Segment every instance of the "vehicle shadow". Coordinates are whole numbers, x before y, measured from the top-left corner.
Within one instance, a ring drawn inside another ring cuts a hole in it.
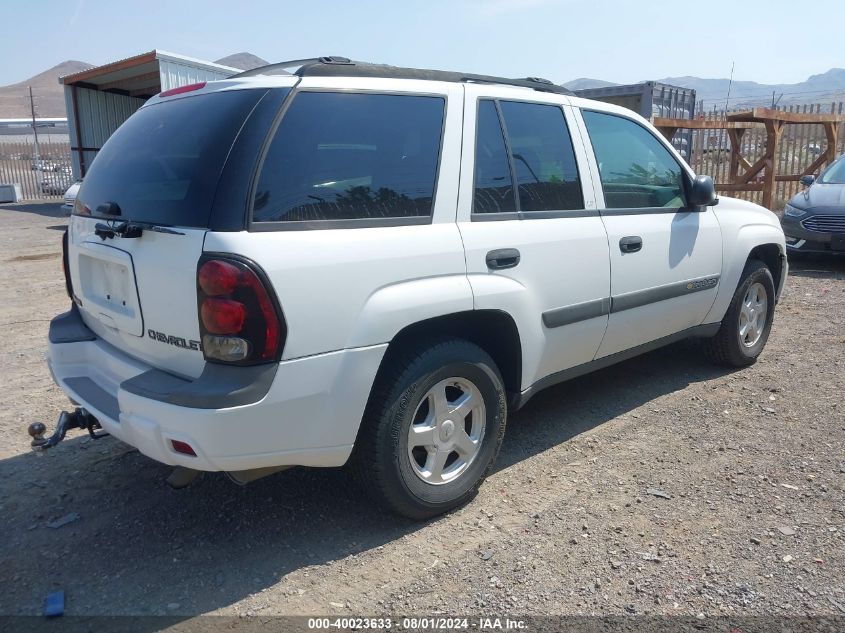
[[[735,370],[713,365],[705,360],[697,342],[691,340],[672,345],[555,386],[538,393],[524,408],[511,417],[504,443],[497,462],[497,471],[573,438],[661,396],[681,390],[692,384],[724,376]]]
[[[845,255],[841,256],[833,255],[806,255],[800,259],[793,258],[789,262],[789,276],[807,277],[812,278],[845,279]]]
[[[337,560],[384,545],[428,526],[386,514],[366,498],[344,470],[292,469],[239,488],[221,474],[204,474],[186,490],[172,490],[163,482],[170,470],[111,438],[96,441],[76,436],[41,456],[25,453],[0,462],[0,507],[6,520],[5,538],[0,541],[0,615],[39,614],[43,599],[50,591],[66,590],[68,614],[97,615],[117,614],[191,616],[226,607],[273,585],[293,571]],[[708,364],[686,344],[669,347],[538,393],[523,410],[512,416],[497,465],[499,472],[632,410],[660,396],[727,373]],[[47,522],[70,514],[75,520],[61,527],[49,528]],[[148,630],[156,630],[161,623],[152,618]]]
[[[53,217],[58,219],[62,219],[68,217],[61,208],[62,201],[58,200],[56,201],[50,201],[27,203],[4,203],[0,204],[0,209],[18,212],[30,213],[46,217]]]

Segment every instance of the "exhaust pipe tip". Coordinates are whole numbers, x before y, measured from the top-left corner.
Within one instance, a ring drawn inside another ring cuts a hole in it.
[[[273,474],[292,468],[292,466],[286,465],[284,466],[278,466],[264,467],[239,471],[226,471],[225,473],[232,482],[240,486],[244,486],[254,481]]]
[[[171,473],[165,480],[167,484],[174,489],[181,489],[190,485],[200,473],[200,471],[181,466],[176,466]]]

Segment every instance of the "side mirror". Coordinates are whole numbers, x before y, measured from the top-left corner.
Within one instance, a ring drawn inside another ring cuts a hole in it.
[[[689,195],[689,204],[693,207],[713,206],[718,203],[718,199],[716,195],[715,187],[711,176],[700,175],[695,177],[692,184]]]
[[[800,178],[800,183],[806,187],[810,187],[815,181],[815,176],[813,175],[805,175]]]

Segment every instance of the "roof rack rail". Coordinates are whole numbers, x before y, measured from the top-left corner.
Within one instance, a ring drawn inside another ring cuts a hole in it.
[[[313,76],[362,77],[408,79],[416,79],[462,83],[483,83],[507,85],[528,88],[539,91],[568,95],[574,95],[572,91],[547,79],[537,77],[515,78],[517,79],[467,73],[409,68],[355,61],[341,56],[325,56],[279,62],[246,71],[234,76],[235,78],[275,74],[288,74],[302,77]],[[286,71],[296,68],[294,72]]]
[[[536,77],[530,77],[513,79],[469,74],[465,74],[461,80],[462,82],[471,83],[486,83],[507,85],[520,87],[524,87],[540,91],[566,95],[574,95],[574,93],[563,86],[557,85],[547,79]]]
[[[256,76],[273,73],[276,71],[284,71],[288,68],[299,68],[313,64],[338,64],[349,65],[353,63],[348,58],[337,56],[321,56],[321,57],[290,60],[266,65],[247,70],[233,76],[233,78]],[[282,74],[295,74],[282,72]]]

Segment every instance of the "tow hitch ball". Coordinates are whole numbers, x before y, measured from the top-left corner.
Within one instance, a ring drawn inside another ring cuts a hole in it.
[[[31,446],[34,451],[43,451],[56,445],[63,440],[68,430],[78,428],[87,430],[92,439],[99,439],[107,435],[95,417],[82,408],[77,408],[73,412],[61,411],[55,432],[45,439],[46,425],[40,422],[35,422],[29,425],[28,432],[32,438]]]

